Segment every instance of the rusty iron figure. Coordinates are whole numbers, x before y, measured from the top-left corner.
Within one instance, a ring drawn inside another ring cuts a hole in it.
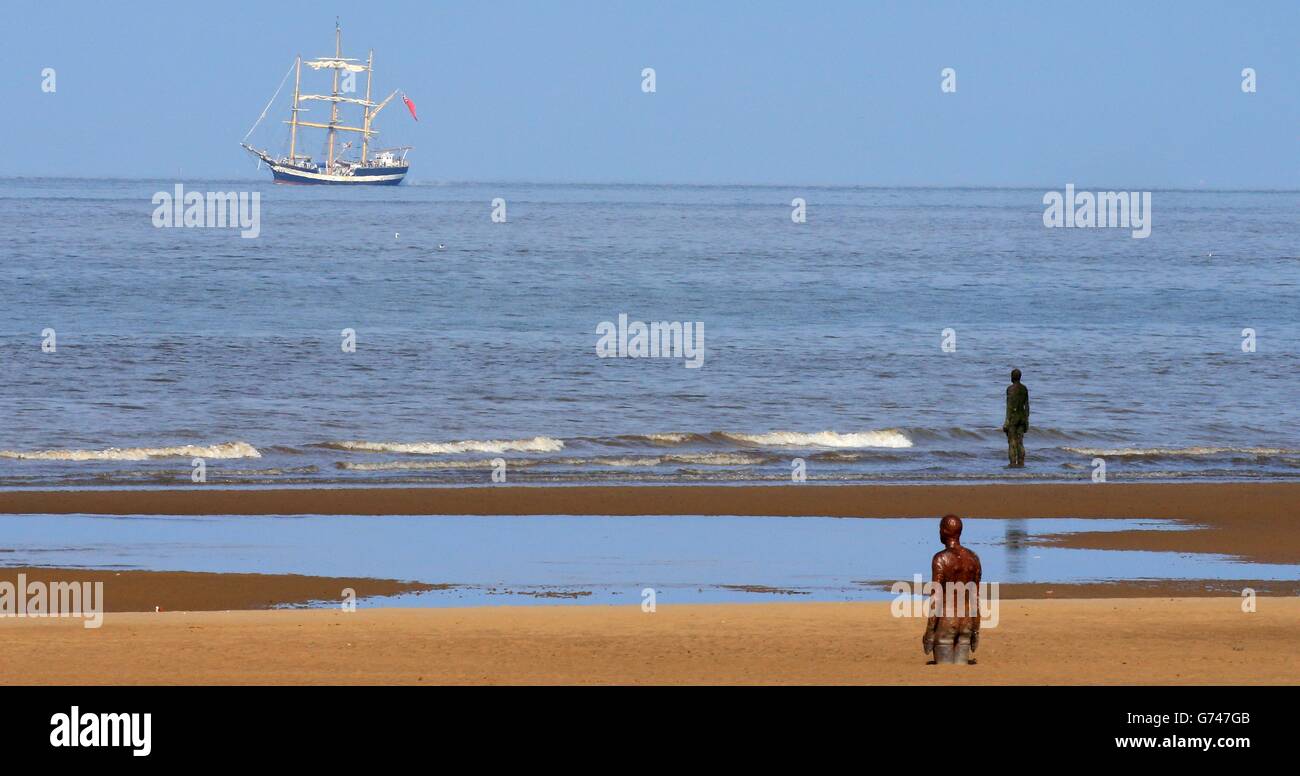
[[[934,555],[932,561],[932,610],[922,642],[925,654],[934,654],[931,663],[945,663],[974,664],[975,660],[972,656],[978,647],[980,622],[979,589],[982,574],[980,561],[976,553],[959,544],[963,526],[959,516],[948,514],[941,519],[939,535],[944,549]]]

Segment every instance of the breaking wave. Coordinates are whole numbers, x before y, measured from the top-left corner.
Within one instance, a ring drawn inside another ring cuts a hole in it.
[[[811,433],[783,431],[757,434],[730,432],[677,432],[623,435],[611,437],[577,437],[566,440],[543,436],[512,440],[472,440],[445,442],[408,442],[341,441],[320,443],[318,447],[354,452],[432,455],[449,455],[469,453],[552,453],[567,449],[567,445],[575,442],[607,448],[665,447],[670,448],[694,445],[778,448],[817,448],[840,449],[909,448],[914,444],[905,432],[894,429],[842,433],[829,430]]]
[[[1108,457],[1189,457],[1237,454],[1271,456],[1300,454],[1300,450],[1282,448],[1193,446],[1185,448],[1122,448],[1114,449],[1065,447],[1066,451],[1082,455]]]
[[[723,436],[741,443],[769,447],[813,447],[858,449],[865,448],[908,448],[913,446],[912,440],[903,432],[893,429],[846,433],[827,431],[813,433],[778,431],[762,434],[745,434],[724,432]]]
[[[411,443],[356,441],[327,442],[319,446],[333,449],[357,452],[435,455],[475,453],[534,452],[556,452],[564,448],[564,441],[547,437],[539,436],[531,439],[509,440],[470,440],[450,442],[415,442]]]
[[[38,451],[20,451],[0,450],[0,458],[25,460],[64,461],[135,461],[165,458],[198,458],[219,459],[260,458],[261,454],[257,449],[245,442],[232,442],[212,445],[187,445],[166,447],[110,448],[98,450],[57,449]]]
[[[999,428],[991,424],[986,428],[974,428],[952,427],[945,428],[923,427],[905,427],[899,430],[915,442],[961,442],[982,443],[992,439],[1001,438],[1003,435]],[[1058,429],[1035,426],[1030,431],[1031,438],[1038,440],[1061,441],[1067,442],[1081,439],[1078,434]]]
[[[649,467],[670,464],[688,464],[718,466],[751,466],[769,463],[776,459],[769,456],[741,453],[710,453],[688,454],[664,454],[663,455],[578,458],[562,459],[556,462],[569,465],[594,465],[614,467]]]
[[[738,453],[702,453],[698,454],[683,454],[639,456],[605,456],[584,458],[574,457],[547,459],[514,459],[509,462],[510,467],[566,466],[624,468],[653,467],[671,464],[687,464],[711,466],[751,466],[769,463],[776,459],[769,456]],[[387,471],[465,469],[490,469],[493,465],[492,460],[443,460],[439,461],[392,461],[371,463],[353,462],[339,462],[335,465],[340,469],[352,471]]]
[[[397,471],[420,470],[475,469],[492,469],[494,464],[491,460],[449,460],[445,461],[393,461],[373,463],[347,462],[336,462],[336,467],[343,470],[354,471]],[[511,466],[515,467],[531,465],[526,461],[512,461]]]
[[[654,433],[636,437],[625,437],[633,439],[643,439],[650,442],[665,444],[679,444],[691,441],[699,435],[681,432],[672,432],[670,433]]]

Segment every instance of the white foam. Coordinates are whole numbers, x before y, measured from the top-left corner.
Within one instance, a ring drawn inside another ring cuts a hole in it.
[[[702,453],[698,454],[676,454],[657,456],[606,456],[571,458],[514,459],[507,462],[511,466],[565,466],[625,468],[654,467],[669,464],[692,464],[726,466],[748,466],[766,463],[768,459],[762,456],[742,453]],[[492,460],[442,460],[438,461],[394,461],[367,463],[359,462],[340,462],[336,465],[341,469],[355,471],[388,471],[493,468]]]
[[[766,462],[765,457],[740,453],[705,453],[693,454],[686,453],[655,456],[599,457],[585,459],[564,459],[563,463],[577,465],[592,464],[600,466],[623,467],[652,467],[667,464],[688,464],[730,466],[741,466],[758,465]]]
[[[752,455],[741,453],[704,453],[700,454],[677,454],[666,456],[666,459],[672,462],[709,465],[732,466],[741,466],[758,465],[768,462],[769,459],[762,456]]]
[[[871,431],[844,433],[829,431],[811,433],[780,431],[762,434],[723,433],[726,437],[744,443],[768,447],[813,447],[836,448],[910,448],[914,444],[903,432],[892,429]]]
[[[564,449],[564,442],[553,438],[539,436],[531,439],[511,440],[470,440],[450,442],[416,442],[412,443],[357,441],[350,441],[327,443],[326,447],[359,452],[396,453],[434,455],[456,454],[473,452],[484,453],[527,452],[555,452]]]
[[[393,461],[372,463],[352,462],[340,462],[336,465],[341,469],[355,471],[393,471],[416,470],[471,469],[481,469],[490,470],[495,466],[491,460],[444,460],[442,461]],[[510,461],[511,466],[523,466],[530,465],[532,461]]]
[[[565,459],[559,462],[568,465],[582,466],[587,465],[604,466],[621,468],[644,467],[652,467],[660,465],[665,461],[661,458],[652,456],[650,457],[602,457],[583,459]]]
[[[1300,450],[1256,447],[1250,448],[1234,447],[1194,446],[1185,448],[1122,448],[1112,449],[1067,447],[1063,450],[1081,455],[1107,457],[1174,456],[1201,456],[1231,454],[1270,455],[1288,455],[1300,453]]]
[[[687,433],[653,433],[644,436],[651,441],[656,442],[677,444],[690,440],[694,435]]]
[[[212,445],[190,445],[150,448],[109,448],[102,450],[57,449],[38,451],[18,451],[0,450],[0,458],[28,460],[77,461],[136,461],[163,458],[205,458],[216,459],[261,458],[260,452],[246,442],[231,442]]]

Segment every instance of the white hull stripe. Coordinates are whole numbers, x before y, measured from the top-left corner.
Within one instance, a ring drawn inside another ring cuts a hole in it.
[[[273,171],[286,175],[308,179],[333,182],[375,182],[401,180],[406,172],[386,175],[339,175],[308,172],[297,169],[284,167],[277,165],[271,165]]]

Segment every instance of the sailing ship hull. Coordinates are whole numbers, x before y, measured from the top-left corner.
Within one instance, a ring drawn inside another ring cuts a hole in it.
[[[314,185],[399,185],[409,169],[409,166],[377,167],[359,169],[348,175],[329,174],[273,163],[269,165],[276,183]]]

